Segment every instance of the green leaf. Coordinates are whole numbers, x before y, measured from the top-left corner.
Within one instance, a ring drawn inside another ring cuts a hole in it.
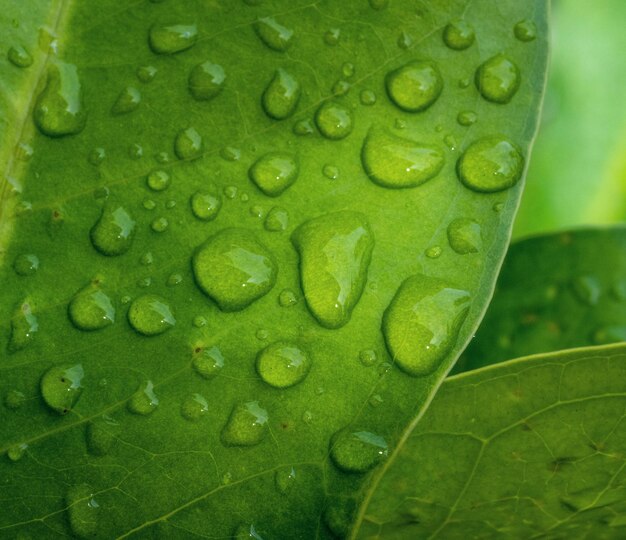
[[[624,460],[626,440],[623,418],[626,402],[626,346],[621,344],[562,352],[516,360],[449,378],[445,381],[427,412],[387,464],[372,498],[364,509],[357,537],[370,539],[459,538],[623,538],[626,521],[626,470]]]
[[[57,16],[55,50],[32,50],[42,74],[20,90],[23,123],[5,143],[10,154],[21,141],[35,149],[28,161],[2,163],[24,191],[3,190],[2,228],[8,232],[1,274],[0,450],[10,453],[0,464],[6,498],[0,517],[0,534],[33,536],[160,537],[258,535],[265,538],[320,537],[344,533],[374,468],[395,445],[408,421],[421,411],[476,328],[492,290],[519,198],[542,93],[546,61],[546,7],[544,1],[487,3],[342,2],[277,1],[213,2],[198,0],[130,3],[107,1],[46,4]],[[17,21],[31,17],[22,2],[9,4]],[[514,26],[522,20],[533,40],[515,38]]]
[[[626,341],[626,226],[615,226],[610,228],[579,230],[530,238],[514,243],[508,252],[498,280],[494,297],[476,335],[455,366],[455,371],[465,371],[509,359],[533,354],[550,352],[577,347]]]

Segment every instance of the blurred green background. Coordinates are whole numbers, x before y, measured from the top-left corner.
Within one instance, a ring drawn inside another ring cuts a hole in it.
[[[541,126],[531,159],[526,189],[514,229],[514,237],[582,225],[615,223],[626,220],[626,0],[552,0],[552,44],[551,63]]]

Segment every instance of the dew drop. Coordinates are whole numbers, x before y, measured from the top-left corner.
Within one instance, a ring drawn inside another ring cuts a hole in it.
[[[254,205],[249,208],[249,212],[251,216],[252,216],[259,219],[263,217],[264,211],[262,207],[258,205]]]
[[[331,91],[334,96],[338,97],[346,95],[349,91],[351,87],[350,83],[344,80],[338,80],[333,86]]]
[[[481,227],[475,220],[467,218],[459,218],[451,221],[447,228],[447,235],[450,246],[456,253],[461,254],[476,253],[480,250],[482,246]]]
[[[217,303],[220,309],[227,312],[241,310],[268,293],[272,288],[276,280],[277,267],[272,255],[255,237],[251,232],[244,229],[230,228],[223,230],[212,236],[198,248],[193,256],[193,270],[196,282],[200,289]]]
[[[425,250],[425,254],[428,258],[433,259],[439,258],[441,255],[443,250],[442,250],[441,246],[435,245],[437,246],[432,246],[428,248]]]
[[[275,485],[277,490],[282,494],[287,494],[293,487],[295,483],[296,477],[296,473],[295,468],[291,467],[289,468],[283,468],[276,471],[275,476]]]
[[[331,101],[326,101],[317,110],[315,116],[315,122],[321,134],[325,137],[332,140],[339,140],[348,136],[351,132],[353,128],[353,119],[352,112],[345,106],[337,102]]]
[[[150,199],[145,199],[142,204],[145,209],[150,211],[155,209],[156,208],[156,204],[154,200]]]
[[[263,540],[263,539],[256,530],[253,524],[249,524],[241,523],[237,528],[232,536],[233,540]]]
[[[173,287],[181,283],[183,279],[182,275],[178,273],[174,273],[167,277],[166,285],[169,287]]]
[[[227,146],[220,150],[220,156],[226,161],[233,162],[238,161],[241,157],[241,150],[234,147]]]
[[[339,28],[331,28],[324,33],[324,42],[328,45],[332,46],[336,46],[340,41],[341,36],[341,32]]]
[[[283,289],[279,295],[279,305],[282,307],[290,307],[296,304],[298,300],[296,295],[294,291],[290,289]]]
[[[293,129],[294,134],[301,136],[309,135],[313,133],[314,131],[313,125],[311,121],[307,119],[303,119],[298,121],[294,124]]]
[[[345,62],[342,66],[342,75],[347,78],[350,78],[354,76],[355,72],[355,65],[350,62]]]
[[[99,166],[103,162],[106,157],[106,152],[103,148],[99,147],[92,150],[89,154],[87,159],[89,163],[95,166]]]
[[[184,419],[191,421],[197,421],[209,410],[208,403],[204,397],[197,393],[195,393],[188,396],[183,402],[181,406],[181,414]]]
[[[525,42],[530,42],[536,39],[537,33],[536,26],[534,22],[530,20],[522,20],[517,23],[514,27],[514,34],[516,38],[520,41]]]
[[[270,152],[259,158],[249,169],[249,177],[264,194],[271,197],[277,197],[295,182],[299,173],[299,167],[295,157],[291,154],[280,152]]]
[[[435,63],[428,61],[413,61],[389,73],[385,78],[386,90],[392,102],[401,109],[408,112],[417,112],[425,110],[433,104],[440,95],[443,88],[443,79]]]
[[[233,199],[237,196],[238,190],[237,186],[232,185],[230,186],[226,186],[223,190],[224,196],[229,199]]]
[[[335,166],[328,164],[327,164],[323,166],[322,172],[326,178],[333,180],[337,179],[339,176],[339,169]]]
[[[84,371],[81,363],[73,366],[56,366],[47,370],[42,377],[40,383],[41,394],[44,401],[49,408],[59,414],[67,414],[74,406],[78,400],[83,390],[81,382],[84,376]]]
[[[149,35],[149,45],[153,52],[157,54],[172,54],[186,50],[190,48],[196,43],[198,36],[198,31],[195,24],[185,24],[165,25],[155,24],[150,28]]]
[[[192,195],[190,199],[191,209],[194,216],[200,220],[205,221],[211,221],[217,217],[222,205],[221,197],[217,187],[212,183],[208,183],[203,190],[198,191]]]
[[[571,285],[575,296],[583,303],[590,306],[596,305],[600,299],[602,288],[598,279],[593,276],[587,276],[580,276],[573,279]]]
[[[155,156],[155,160],[160,164],[164,165],[170,163],[171,159],[169,154],[167,152],[163,151],[158,153]]]
[[[20,391],[16,390],[9,390],[5,396],[4,400],[4,404],[8,409],[15,410],[20,408],[26,401],[26,397],[24,393]]]
[[[461,111],[457,116],[457,122],[461,125],[467,127],[472,125],[476,122],[477,118],[477,114],[472,111]]]
[[[335,465],[341,470],[348,473],[364,473],[371,469],[387,457],[388,451],[387,444],[383,437],[367,431],[346,431],[338,432],[331,440],[330,455]]]
[[[11,319],[11,331],[8,346],[8,352],[15,352],[23,349],[31,343],[39,329],[38,319],[33,313],[29,302],[23,302],[14,313]]]
[[[21,68],[25,68],[31,66],[33,62],[33,59],[30,53],[22,46],[16,45],[9,48],[7,56],[8,60],[15,66]]]
[[[288,227],[289,221],[289,215],[287,210],[281,207],[276,206],[271,208],[266,217],[264,222],[264,226],[267,231],[274,232],[280,232],[284,231]]]
[[[28,447],[28,445],[24,443],[19,443],[9,447],[7,451],[7,455],[9,459],[13,462],[19,461],[23,456]]]
[[[80,133],[86,125],[87,116],[83,103],[82,88],[75,65],[57,61],[49,67],[45,87],[36,100],[33,113],[34,121],[38,129],[45,135],[52,137],[58,137]]]
[[[129,399],[127,403],[127,408],[131,413],[145,416],[151,414],[157,407],[159,403],[159,400],[154,391],[154,384],[149,380],[144,383],[142,383],[138,389]]]
[[[362,365],[366,367],[370,367],[374,365],[377,361],[378,357],[376,351],[371,349],[368,349],[360,351],[359,356],[359,360]]]
[[[154,257],[151,252],[146,252],[146,253],[142,255],[140,259],[140,263],[145,266],[147,266],[152,265],[154,261]]]
[[[470,294],[466,291],[454,288],[444,281],[421,274],[416,274],[403,282],[384,314],[382,328],[385,340],[393,361],[404,371],[413,376],[424,376],[434,371],[456,343],[459,330],[467,315],[469,308]]]
[[[365,106],[371,106],[375,104],[377,100],[376,95],[372,90],[365,89],[360,92],[360,103]]]
[[[142,288],[147,288],[151,285],[152,281],[150,277],[144,277],[146,278],[141,278],[136,281],[136,283],[137,287]]]
[[[144,156],[143,155],[143,150],[142,146],[136,143],[133,143],[128,149],[128,154],[130,158],[135,160],[139,159]]]
[[[457,50],[464,50],[470,47],[475,42],[475,33],[473,27],[467,22],[463,20],[455,20],[446,25],[443,32],[443,41],[450,49]]]
[[[282,52],[287,51],[292,42],[294,31],[280,24],[273,17],[265,17],[259,19],[254,25],[255,32],[264,44],[269,48],[275,51]]]
[[[220,372],[224,365],[224,358],[222,353],[216,345],[211,347],[197,347],[194,351],[193,355],[192,366],[196,373],[205,379],[210,379],[216,376]]]
[[[383,399],[379,394],[373,394],[368,400],[369,405],[375,408],[382,404],[384,400]]]
[[[161,216],[161,217],[156,218],[152,221],[150,226],[153,231],[157,233],[162,233],[166,231],[169,225],[169,221],[165,217]]]
[[[114,115],[120,115],[129,113],[137,109],[141,101],[141,94],[138,89],[131,87],[126,87],[119,95],[112,108],[111,111]]]
[[[413,44],[413,40],[412,38],[407,32],[403,31],[398,37],[397,42],[397,46],[401,49],[406,50],[410,48]]]
[[[168,188],[171,180],[169,175],[166,171],[162,170],[152,170],[148,175],[146,179],[147,186],[152,190],[157,192],[162,191]]]
[[[195,316],[192,322],[193,326],[197,328],[201,328],[206,326],[208,322],[206,318],[201,315]]]
[[[253,446],[261,442],[265,436],[268,430],[268,412],[260,406],[258,400],[237,405],[233,409],[228,420],[221,433],[221,439],[224,445],[229,446]]]
[[[92,490],[85,484],[80,484],[69,488],[66,495],[66,501],[68,520],[72,531],[75,536],[79,538],[92,538],[98,535],[98,521],[100,510],[100,506],[93,496]]]
[[[226,78],[225,72],[222,66],[208,61],[197,65],[191,70],[188,80],[188,87],[193,98],[199,101],[207,101],[213,99],[223,91]]]
[[[520,73],[518,67],[509,58],[502,54],[498,54],[485,61],[476,71],[475,78],[475,83],[477,88],[484,99],[493,103],[504,104],[508,103],[516,93],[520,85]]]
[[[16,158],[20,160],[25,162],[30,160],[34,154],[34,150],[32,146],[26,143],[22,142],[17,145],[16,151]]]
[[[156,75],[158,71],[156,67],[149,65],[144,66],[137,67],[136,74],[139,81],[144,83],[148,83],[152,81]]]
[[[393,135],[378,129],[372,129],[365,138],[361,154],[362,163],[366,173],[374,183],[386,188],[409,188],[418,186],[437,175],[443,167],[444,161],[443,153],[436,148]]]
[[[71,321],[75,327],[81,330],[90,331],[102,329],[113,324],[115,320],[115,309],[110,297],[104,292],[98,284],[92,283],[75,294],[71,300],[68,307],[68,314]]]
[[[135,299],[130,306],[128,313],[128,319],[131,326],[139,333],[146,336],[153,336],[161,334],[175,325],[176,321],[171,308],[167,301],[159,296],[150,294],[141,296]]]
[[[499,137],[487,137],[471,144],[457,162],[457,173],[461,181],[466,187],[479,192],[495,192],[510,188],[518,182],[523,172],[524,159],[518,148],[506,139]]]
[[[197,158],[201,156],[203,149],[203,143],[202,138],[195,128],[192,127],[179,131],[175,139],[174,147],[175,153],[180,160],[189,160]]]
[[[306,378],[311,366],[311,362],[307,354],[300,348],[292,343],[284,342],[274,342],[258,353],[256,360],[256,368],[257,372],[263,381],[274,388],[287,388],[296,385]]]
[[[109,204],[104,207],[100,218],[92,228],[90,232],[91,241],[95,249],[101,253],[108,256],[117,256],[127,252],[131,245],[135,232],[135,222],[127,211],[123,207]]]
[[[350,319],[352,311],[361,297],[367,278],[368,269],[374,244],[374,239],[366,218],[358,213],[345,211],[320,216],[306,222],[296,229],[292,237],[293,243],[300,255],[300,276],[306,302],[313,315],[322,326],[329,328],[338,328],[345,325]]]
[[[88,424],[86,431],[86,442],[89,453],[96,456],[103,456],[109,453],[115,441],[115,436],[105,424],[103,421],[96,421]]]
[[[279,120],[287,118],[293,114],[297,106],[301,93],[301,88],[299,82],[289,73],[283,69],[279,68],[265,90],[262,97],[262,105],[267,115],[272,118]]]
[[[39,259],[36,255],[32,254],[19,254],[15,259],[13,263],[13,268],[16,273],[21,276],[29,276],[35,274],[39,268],[40,263]]]

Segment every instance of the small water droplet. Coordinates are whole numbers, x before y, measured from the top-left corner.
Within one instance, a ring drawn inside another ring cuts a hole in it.
[[[350,62],[345,62],[342,66],[342,73],[344,77],[349,78],[353,77],[355,73],[355,65]]]
[[[100,217],[90,232],[91,241],[95,249],[101,253],[108,256],[117,256],[127,252],[131,245],[134,237],[136,223],[127,211],[123,207],[112,204],[107,204],[103,209]]]
[[[350,319],[352,311],[361,297],[367,278],[368,269],[374,244],[374,239],[367,221],[363,215],[353,212],[344,211],[323,215],[305,222],[293,233],[292,240],[300,256],[300,274],[303,291],[308,307],[321,325],[328,328],[338,328],[345,325]]]
[[[39,259],[36,255],[32,254],[19,254],[15,259],[13,263],[13,268],[16,273],[21,276],[26,276],[33,275],[39,268],[40,263]]]
[[[291,467],[289,468],[283,468],[278,470],[275,474],[275,484],[278,491],[282,494],[287,494],[291,490],[295,483],[296,477],[296,473],[295,468]]]
[[[371,469],[387,457],[388,451],[387,444],[383,437],[367,431],[351,431],[345,430],[338,433],[332,438],[330,448],[330,455],[335,465],[344,472],[351,473],[364,473]]]
[[[152,280],[151,277],[143,277],[145,278],[141,278],[136,281],[136,286],[140,288],[147,288],[152,284]]]
[[[171,308],[167,301],[159,296],[150,294],[138,297],[132,303],[128,312],[128,319],[131,326],[139,333],[146,336],[153,336],[161,334],[175,325],[176,321]]]
[[[445,281],[417,273],[402,283],[384,314],[382,328],[389,352],[396,365],[411,376],[424,376],[434,371],[456,343],[459,330],[469,311],[470,296],[468,292],[453,287]]]
[[[443,250],[442,250],[441,246],[435,245],[437,246],[432,246],[428,248],[425,250],[425,254],[428,258],[435,259],[440,257],[441,255]]]
[[[372,9],[379,11],[384,9],[388,7],[389,3],[389,0],[369,0],[369,4]]]
[[[28,161],[33,157],[34,151],[33,147],[29,144],[22,142],[16,147],[16,158],[24,162]]]
[[[109,426],[106,425],[104,421],[99,420],[88,424],[86,431],[86,441],[88,450],[90,454],[98,456],[103,456],[109,453],[116,439]]]
[[[24,393],[20,391],[16,390],[9,390],[5,396],[4,400],[4,404],[8,409],[15,410],[20,408],[26,401],[26,397]]]
[[[233,162],[238,161],[241,157],[241,150],[231,146],[227,146],[220,150],[220,156],[226,161]]]
[[[139,159],[144,156],[143,155],[143,150],[142,146],[136,143],[131,144],[128,149],[128,154],[130,158],[135,160]]]
[[[171,180],[169,175],[166,171],[162,170],[152,170],[148,175],[146,179],[147,186],[154,191],[162,191],[168,188]]]
[[[89,154],[87,159],[89,163],[95,166],[99,166],[103,162],[106,157],[106,153],[104,148],[99,147],[93,149]]]
[[[156,207],[156,203],[154,200],[150,199],[145,199],[142,204],[145,209],[150,211],[155,209]]]
[[[159,400],[154,391],[154,384],[149,379],[146,382],[141,384],[138,389],[129,399],[127,403],[127,407],[130,412],[134,414],[146,416],[155,411],[159,403]]]
[[[487,137],[471,144],[457,162],[457,173],[462,183],[470,189],[481,192],[495,192],[510,188],[518,182],[522,175],[524,164],[524,159],[518,148],[506,139],[499,137]]]
[[[326,178],[333,180],[337,179],[339,176],[339,169],[335,166],[328,164],[327,164],[323,166],[322,172]]]
[[[139,66],[136,71],[136,75],[140,82],[147,83],[151,82],[154,78],[158,71],[156,67],[149,65]]]
[[[38,319],[33,313],[29,302],[22,303],[14,313],[11,319],[11,330],[8,348],[8,352],[15,352],[23,349],[31,343],[35,334],[39,329]]]
[[[476,122],[477,118],[477,114],[472,111],[461,111],[457,116],[457,122],[461,125],[466,127],[472,125]]]
[[[37,98],[33,112],[34,121],[37,127],[42,133],[51,137],[58,137],[80,133],[86,125],[87,115],[83,104],[82,89],[76,65],[55,61],[48,69],[46,84],[44,88]]]
[[[212,236],[197,249],[193,257],[193,270],[196,282],[200,289],[217,303],[221,311],[240,311],[269,292],[275,284],[277,267],[272,255],[255,237],[249,230],[231,228],[223,230]]]
[[[475,42],[475,33],[473,27],[467,21],[461,20],[455,20],[446,25],[443,32],[443,41],[450,49],[457,50],[464,50],[470,47]]]
[[[173,287],[181,283],[183,279],[182,275],[178,273],[174,273],[167,277],[166,285],[169,287]]]
[[[197,158],[201,156],[203,149],[203,143],[202,138],[195,128],[192,127],[179,131],[175,139],[174,147],[175,153],[180,160],[189,160]]]
[[[298,300],[296,295],[294,291],[290,289],[283,289],[279,295],[279,305],[282,307],[290,307],[296,304]]]
[[[269,332],[265,329],[261,328],[256,331],[255,335],[257,339],[261,341],[265,341],[267,340],[269,336]]]
[[[222,66],[208,61],[206,61],[195,66],[191,71],[188,78],[188,87],[193,98],[199,101],[207,101],[212,99],[221,93],[224,87],[226,76],[225,72]]]
[[[313,413],[309,411],[305,411],[302,416],[302,421],[306,424],[310,424],[313,420]]]
[[[264,222],[264,226],[267,231],[274,232],[279,232],[284,231],[288,227],[289,221],[289,215],[287,210],[281,207],[275,206],[268,213]]]
[[[268,412],[260,406],[258,400],[237,405],[233,409],[228,420],[221,433],[221,439],[224,445],[229,446],[253,446],[261,442],[265,436],[268,430]]]
[[[253,524],[241,523],[237,528],[232,536],[233,540],[263,540],[263,539],[256,530]]]
[[[9,48],[7,56],[8,60],[16,67],[25,68],[31,66],[33,62],[33,59],[31,55],[23,46],[19,45],[14,45]]]
[[[167,200],[165,204],[165,208],[169,210],[175,208],[176,204],[177,204],[175,200]]]
[[[68,519],[73,535],[78,538],[92,538],[98,535],[98,522],[100,511],[100,506],[93,496],[91,488],[85,484],[80,484],[69,488],[67,492],[65,502],[67,509]]]
[[[201,315],[195,316],[192,322],[193,326],[197,328],[201,328],[206,326],[208,322],[206,318]]]
[[[150,226],[153,231],[157,233],[163,233],[168,229],[169,223],[168,219],[162,216],[156,218],[152,221]]]
[[[301,119],[294,124],[293,129],[294,134],[301,136],[308,135],[312,134],[314,132],[313,125],[311,121],[307,119]]]
[[[475,78],[475,83],[477,88],[484,99],[491,102],[499,104],[505,104],[509,102],[517,91],[520,85],[520,73],[518,68],[515,63],[503,54],[498,54],[485,61],[476,71]]]
[[[458,218],[449,223],[447,230],[447,235],[449,243],[452,248],[456,253],[461,254],[476,253],[480,250],[482,246],[481,227],[475,220],[467,218]]]
[[[370,367],[376,363],[378,358],[376,351],[371,349],[368,349],[360,351],[359,356],[359,360],[362,365],[366,367]]]
[[[23,456],[28,447],[27,443],[19,443],[9,447],[7,451],[7,455],[9,459],[13,462],[19,461]]]
[[[452,151],[456,150],[458,143],[455,136],[451,134],[448,134],[444,136],[443,141],[446,146]]]
[[[383,399],[379,394],[373,394],[368,400],[369,405],[375,408],[382,404],[384,400]]]
[[[602,291],[601,285],[598,279],[593,276],[586,275],[588,276],[580,276],[573,279],[571,284],[573,292],[578,299],[585,304],[591,306],[596,305],[600,298]]]
[[[523,42],[530,42],[536,39],[537,33],[536,27],[535,23],[531,20],[522,20],[517,23],[514,27],[514,34],[517,39]]]
[[[362,105],[367,106],[371,106],[375,104],[377,99],[376,95],[373,91],[368,89],[363,89],[360,94],[360,101]]]
[[[347,81],[339,79],[341,80],[336,81],[333,86],[331,90],[332,94],[336,97],[344,96],[348,93],[351,87],[350,83]]]
[[[73,366],[56,366],[47,370],[42,377],[40,383],[40,388],[42,397],[48,407],[59,414],[66,414],[72,409],[78,400],[83,390],[81,382],[84,376],[84,371],[81,363]]]
[[[221,208],[222,202],[217,186],[212,183],[205,184],[205,189],[198,191],[191,196],[190,201],[192,212],[195,217],[203,221],[211,221],[216,218]]]
[[[345,106],[337,102],[331,101],[325,101],[317,110],[315,116],[315,122],[321,134],[325,137],[332,140],[339,140],[348,136],[351,132],[353,128],[353,119],[352,112]]]
[[[341,32],[339,28],[331,28],[325,32],[323,38],[325,43],[331,46],[335,46],[339,43],[341,36]]]
[[[277,197],[295,182],[299,173],[299,167],[295,157],[291,154],[280,152],[271,152],[259,158],[249,169],[249,177],[264,194],[273,197]]]
[[[99,282],[90,284],[76,293],[71,300],[68,307],[68,314],[71,321],[77,329],[88,331],[99,330],[111,325],[115,320],[115,308],[111,299],[101,288]]]
[[[283,52],[287,50],[291,44],[294,34],[293,30],[290,29],[277,22],[273,17],[265,17],[260,19],[254,24],[254,28],[258,36],[265,45],[274,51]]]
[[[249,212],[251,216],[261,219],[263,216],[264,212],[263,208],[259,205],[254,205],[249,208]]]
[[[167,25],[155,24],[150,28],[149,35],[149,45],[152,51],[157,54],[172,54],[190,49],[196,43],[198,36],[198,31],[195,24],[181,24]]]
[[[442,152],[433,147],[412,141],[412,140],[388,134],[378,129],[371,129],[364,141],[361,156],[364,169],[371,180],[382,187],[393,188],[406,188],[415,187],[420,185],[437,175],[443,167],[444,159]]]
[[[120,115],[129,113],[137,109],[141,101],[141,94],[138,89],[129,86],[122,90],[115,102],[111,110],[114,115]]]
[[[387,93],[394,104],[404,111],[417,112],[425,110],[435,102],[441,93],[443,86],[443,81],[437,66],[431,61],[415,61],[407,64],[389,73],[385,79]]]
[[[162,165],[163,165],[167,164],[171,162],[171,158],[168,152],[163,151],[156,153],[155,158],[156,162]]]
[[[196,347],[193,354],[192,367],[199,375],[205,379],[210,379],[216,376],[220,372],[224,365],[224,358],[222,353],[216,345],[211,347]]]
[[[287,118],[293,114],[300,98],[301,90],[299,82],[288,72],[279,68],[265,90],[262,97],[262,105],[267,115],[272,118],[279,120]]]
[[[193,421],[199,420],[209,410],[208,403],[202,395],[195,393],[188,396],[183,402],[181,406],[181,414],[186,420]]]
[[[295,385],[301,382],[307,375],[311,366],[311,362],[307,354],[299,347],[294,344],[286,342],[275,342],[264,349],[257,355],[256,364],[256,368],[257,372],[263,381],[274,388],[287,388]]]
[[[226,186],[223,190],[224,196],[228,199],[233,199],[237,196],[238,190],[237,186],[232,185],[230,186]]]
[[[496,202],[495,204],[494,202],[493,208],[494,212],[499,213],[503,210],[504,206],[504,203],[502,202]]]

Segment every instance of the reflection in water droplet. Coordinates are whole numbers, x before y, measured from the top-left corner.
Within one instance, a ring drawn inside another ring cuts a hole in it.
[[[366,367],[369,367],[373,365],[377,362],[377,356],[376,351],[371,349],[368,349],[360,351],[359,356],[359,360],[362,365]]]
[[[283,289],[279,295],[279,305],[282,307],[290,307],[296,304],[298,300],[296,295],[294,291],[290,289]]]
[[[327,164],[323,166],[322,172],[326,178],[333,180],[337,179],[339,176],[339,169],[335,166],[328,164]]]
[[[102,291],[98,284],[92,283],[75,294],[71,300],[68,307],[68,314],[71,321],[78,329],[89,331],[101,329],[111,325],[115,320],[115,309],[110,297]]]
[[[141,94],[138,89],[131,87],[126,87],[119,95],[112,108],[112,114],[119,115],[128,113],[137,109],[141,101]]]
[[[482,247],[481,227],[476,221],[468,218],[457,218],[448,224],[447,233],[448,241],[453,250],[459,254],[477,253]]]
[[[11,331],[8,346],[7,348],[9,352],[15,352],[23,349],[29,345],[32,341],[36,332],[40,329],[37,318],[32,312],[30,303],[26,301],[20,305],[11,318]]]
[[[16,149],[15,156],[18,159],[22,161],[29,161],[32,157],[34,153],[33,147],[29,144],[22,142],[18,144]]]
[[[428,258],[435,259],[441,256],[443,250],[442,250],[441,246],[435,245],[437,246],[432,246],[428,248],[425,250],[425,254]]]
[[[249,177],[263,193],[269,196],[274,197],[278,196],[295,182],[299,173],[298,163],[293,155],[287,153],[277,152],[271,152],[259,158],[249,169]]]
[[[134,143],[129,146],[128,150],[128,154],[130,158],[135,160],[139,159],[144,156],[143,155],[143,147],[137,143]]]
[[[374,239],[366,218],[359,213],[344,211],[324,215],[306,222],[293,233],[292,240],[300,256],[300,275],[302,286],[307,304],[312,313],[321,325],[328,328],[338,328],[346,324],[350,319],[352,311],[361,297],[367,278],[368,269],[374,244]]]
[[[181,414],[186,420],[193,421],[199,420],[208,410],[208,404],[205,398],[199,394],[195,393],[188,396],[183,402],[181,406]]]
[[[365,89],[361,91],[360,96],[360,100],[361,104],[367,106],[371,106],[375,104],[377,99],[376,95],[373,91],[366,89]]]
[[[299,347],[291,343],[283,342],[275,342],[258,353],[256,360],[256,371],[264,382],[275,388],[287,388],[295,385],[301,382],[307,375],[311,366],[311,362],[307,354]]]
[[[128,251],[131,245],[135,232],[135,222],[125,208],[111,204],[107,204],[103,209],[102,213],[99,219],[90,231],[90,237],[94,248],[104,255],[113,256],[121,255]]]
[[[169,225],[169,221],[164,217],[158,217],[152,221],[150,226],[153,231],[157,233],[162,233],[166,231]]]
[[[257,401],[251,401],[234,407],[226,424],[222,430],[221,435],[222,443],[227,446],[253,446],[261,442],[265,436],[268,430],[268,414],[266,410],[261,407]]]
[[[95,166],[99,166],[104,160],[106,156],[106,152],[105,152],[104,148],[98,147],[91,151],[88,156],[88,162]]]
[[[264,226],[267,231],[274,232],[279,232],[283,231],[288,227],[289,221],[289,215],[287,210],[281,207],[274,206],[268,213],[264,222]]]
[[[391,72],[386,76],[385,81],[387,92],[392,102],[404,111],[417,112],[425,110],[435,102],[441,93],[443,86],[443,80],[438,68],[432,61],[413,61]]]
[[[460,125],[465,126],[471,126],[476,122],[477,118],[477,114],[472,111],[461,111],[457,116],[457,121]]]
[[[198,347],[194,350],[192,364],[193,369],[202,377],[206,379],[210,379],[216,376],[220,372],[224,365],[224,358],[220,349],[216,346],[209,347]]]
[[[40,383],[40,388],[42,397],[47,406],[54,411],[60,414],[66,414],[72,409],[78,400],[83,390],[81,382],[84,376],[83,366],[80,364],[72,366],[56,366],[47,370],[42,377]]]
[[[213,99],[222,92],[226,78],[223,66],[207,61],[197,65],[191,70],[188,80],[188,87],[191,94],[197,101],[207,101]]]
[[[147,175],[146,182],[149,188],[154,191],[162,191],[168,188],[170,184],[170,175],[166,171],[162,170],[153,170]]]
[[[208,182],[203,190],[195,192],[191,197],[190,202],[193,215],[197,218],[203,221],[211,221],[217,217],[222,205],[221,197],[217,186],[211,182]]]
[[[147,66],[142,66],[138,67],[136,73],[137,77],[140,81],[144,83],[148,83],[152,81],[156,75],[157,71],[158,71],[156,67],[149,65],[145,65]]]
[[[340,40],[341,36],[341,32],[339,28],[331,28],[324,33],[324,41],[327,45],[334,46],[338,44]]]
[[[195,128],[192,127],[179,131],[175,139],[174,147],[175,153],[180,160],[189,160],[197,158],[201,156],[203,149],[203,143],[202,138]]]
[[[127,407],[129,411],[135,414],[145,416],[151,414],[157,408],[159,401],[154,391],[154,384],[149,380],[142,384],[141,384],[137,391],[131,396],[127,403]]]
[[[33,59],[31,55],[23,46],[19,45],[14,45],[9,48],[7,56],[8,60],[16,67],[25,68],[31,66],[33,62]]]
[[[275,476],[275,484],[278,491],[283,494],[287,494],[291,490],[295,483],[296,477],[296,473],[295,468],[291,467],[289,468],[283,468],[276,471]]]
[[[502,54],[498,54],[485,61],[476,71],[475,78],[475,82],[476,86],[483,98],[493,103],[504,104],[508,103],[516,93],[520,85],[520,73],[518,67],[509,58]]]
[[[517,23],[514,27],[514,34],[517,39],[523,42],[529,42],[535,40],[537,35],[536,24],[531,20],[522,20]]]
[[[333,86],[331,91],[334,96],[338,97],[346,95],[349,91],[351,87],[350,83],[344,80],[338,80]]]
[[[467,22],[463,20],[455,20],[446,25],[443,32],[443,39],[445,44],[450,48],[454,50],[463,50],[468,48],[475,42],[475,33],[473,27]]]
[[[442,152],[435,148],[403,138],[388,134],[381,130],[373,128],[368,134],[364,141],[361,154],[362,162],[365,171],[372,181],[383,187],[392,188],[409,188],[418,186],[437,175],[443,167],[444,159]]]
[[[33,275],[38,270],[40,262],[38,257],[33,254],[19,254],[15,259],[13,263],[13,268],[16,273],[21,276],[26,276]]]
[[[176,321],[171,308],[167,301],[159,296],[150,294],[138,297],[132,303],[128,312],[128,319],[131,326],[139,333],[146,336],[154,336],[162,333],[174,326]]]
[[[239,525],[232,536],[233,540],[263,540],[263,539],[256,530],[253,524],[244,524]]]
[[[266,18],[261,18],[254,24],[254,28],[258,36],[265,45],[271,49],[280,52],[287,51],[292,42],[294,31],[280,24],[273,17],[264,17]]]
[[[352,112],[345,106],[337,102],[331,101],[325,101],[318,109],[315,115],[315,122],[321,134],[325,137],[332,140],[339,140],[348,136],[351,132],[353,128],[353,121]]]
[[[240,311],[269,292],[275,284],[277,267],[272,255],[255,237],[251,232],[243,229],[231,228],[223,230],[212,236],[197,249],[193,257],[193,269],[196,282],[200,289],[217,303],[222,311]]]
[[[367,431],[349,431],[345,430],[338,433],[332,438],[330,448],[330,455],[335,465],[344,472],[351,473],[363,473],[371,469],[381,461],[386,458],[388,451],[387,444],[383,437]]]
[[[65,502],[67,509],[68,521],[73,534],[79,538],[92,538],[98,534],[98,522],[100,511],[100,506],[94,497],[91,488],[85,484],[81,484],[70,487],[67,492]]]
[[[183,24],[165,25],[155,24],[150,28],[149,35],[149,45],[153,52],[157,54],[172,54],[186,50],[190,48],[196,43],[198,36],[197,28],[195,24]]]
[[[284,119],[292,115],[296,108],[300,98],[301,90],[299,82],[289,73],[283,69],[278,68],[273,78],[265,90],[262,96],[262,105],[267,115],[278,120]]]
[[[396,365],[411,376],[424,376],[434,371],[456,343],[459,330],[469,311],[470,296],[467,291],[455,288],[444,281],[421,274],[417,274],[405,280],[399,288],[384,315],[382,329],[389,352]]]

